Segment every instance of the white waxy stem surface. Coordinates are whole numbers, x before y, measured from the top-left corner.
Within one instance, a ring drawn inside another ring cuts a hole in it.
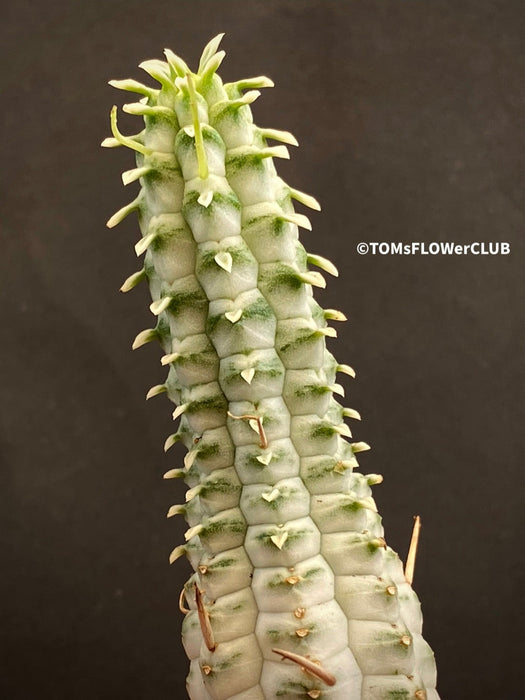
[[[340,375],[356,376],[351,366],[338,363],[325,344],[338,333],[326,321],[345,321],[344,312],[321,308],[312,297],[312,287],[325,287],[325,277],[308,265],[337,276],[335,264],[318,254],[308,253],[298,241],[298,229],[312,230],[310,219],[294,209],[293,200],[318,211],[319,205],[313,197],[291,188],[277,176],[273,158],[289,158],[288,148],[267,141],[297,144],[290,132],[255,127],[250,106],[272,82],[263,76],[224,86],[215,72],[225,56],[217,36],[206,46],[196,75],[174,53],[166,51],[166,61],[145,61],[141,67],[161,85],[154,89],[132,80],[111,82],[115,87],[144,95],[124,109],[145,119],[145,130],[133,138],[121,135],[112,110],[112,136],[103,146],[126,145],[137,153],[137,167],[123,173],[123,184],[141,183],[140,194],[107,222],[111,228],[131,212],[138,211],[142,235],[135,252],[144,256],[144,269],[128,277],[121,289],[128,291],[146,276],[149,283],[156,326],[138,334],[134,347],[159,339],[169,377],[148,392],[148,398],[164,392],[174,404],[178,428],[166,441],[165,450],[181,440],[189,450],[183,463],[167,471],[165,478],[183,477],[189,487],[185,504],[171,506],[168,517],[184,513],[189,526],[184,543],[174,548],[170,560],[186,555],[195,571],[184,589],[183,643],[191,663],[186,687],[192,700],[264,700],[285,699],[382,700],[397,698],[437,700],[434,658],[421,633],[420,603],[405,577],[399,557],[387,546],[369,485],[381,482],[380,475],[360,476],[355,454],[370,449],[359,437],[353,443],[347,419],[360,419],[359,411],[342,406],[333,396],[345,396]]]

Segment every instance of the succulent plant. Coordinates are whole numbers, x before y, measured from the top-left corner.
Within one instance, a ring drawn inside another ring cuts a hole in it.
[[[360,475],[356,454],[369,446],[352,438],[346,419],[360,419],[357,410],[343,407],[334,397],[344,394],[336,373],[353,374],[351,367],[339,363],[326,348],[326,339],[337,336],[329,322],[345,320],[342,312],[318,306],[311,288],[326,286],[322,272],[337,274],[336,266],[320,255],[308,253],[298,239],[298,228],[311,229],[307,216],[294,210],[294,202],[319,210],[316,199],[288,186],[276,173],[273,159],[290,157],[285,144],[298,145],[291,133],[254,125],[250,106],[273,81],[263,76],[224,84],[216,73],[224,57],[218,35],[205,47],[196,74],[172,51],[165,51],[165,61],[147,60],[140,65],[160,86],[150,87],[131,79],[110,82],[113,86],[139,94],[142,99],[124,106],[124,111],[144,118],[145,128],[135,136],[123,136],[117,127],[116,106],[111,113],[112,135],[103,146],[127,146],[136,152],[136,167],[123,173],[124,185],[140,181],[140,194],[107,221],[110,228],[136,210],[142,235],[134,250],[145,257],[144,267],[124,281],[123,292],[148,279],[156,325],[137,334],[133,348],[158,339],[168,371],[166,382],[151,389],[147,398],[164,392],[174,404],[178,429],[166,440],[166,450],[180,440],[187,448],[183,466],[167,471],[165,478],[183,478],[188,486],[185,504],[172,506],[167,516],[183,514],[189,526],[184,539],[170,554],[171,563],[185,555],[195,570],[182,591],[183,643],[191,664],[186,686],[192,700],[332,699],[336,700],[437,699],[434,655],[421,634],[422,620],[419,601],[411,586],[413,562],[404,569],[398,555],[387,545],[370,487],[383,479],[378,474]]]

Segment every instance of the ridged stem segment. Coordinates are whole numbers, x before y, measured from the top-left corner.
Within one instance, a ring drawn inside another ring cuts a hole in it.
[[[215,72],[225,54],[217,51],[221,35],[206,46],[196,75],[174,53],[166,51],[167,62],[149,60],[141,66],[162,85],[158,91],[133,81],[112,81],[115,86],[145,95],[125,110],[144,116],[145,130],[133,138],[120,135],[112,112],[113,139],[106,139],[106,146],[126,145],[137,151],[137,168],[124,174],[124,182],[141,181],[141,193],[108,222],[113,225],[131,210],[138,210],[142,236],[135,249],[145,256],[144,269],[126,279],[124,292],[147,276],[153,300],[150,308],[158,323],[136,336],[135,347],[158,338],[165,352],[161,363],[170,366],[166,383],[152,388],[147,396],[165,392],[174,403],[178,430],[166,440],[166,449],[181,439],[188,449],[183,468],[171,469],[164,477],[183,477],[189,487],[185,504],[173,506],[167,515],[184,514],[189,526],[184,542],[172,551],[170,562],[186,554],[195,570],[180,599],[184,611],[183,642],[191,664],[187,690],[193,700],[252,700],[280,698],[322,698],[366,700],[393,698],[437,699],[433,654],[421,635],[420,606],[396,554],[386,545],[370,486],[382,477],[358,475],[356,453],[369,448],[365,442],[352,442],[346,419],[361,416],[333,399],[345,391],[336,381],[337,372],[353,375],[351,367],[339,364],[326,348],[326,339],[337,335],[326,320],[345,320],[341,311],[321,308],[313,299],[312,286],[325,286],[325,278],[308,264],[337,275],[336,267],[320,255],[307,253],[299,241],[298,228],[312,229],[308,218],[294,211],[293,200],[318,210],[316,199],[287,186],[277,175],[272,159],[290,157],[285,145],[269,146],[268,139],[296,145],[291,133],[255,127],[250,105],[271,82],[265,76],[224,85]]]

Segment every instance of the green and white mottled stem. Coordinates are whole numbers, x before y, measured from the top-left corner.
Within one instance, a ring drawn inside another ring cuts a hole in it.
[[[194,569],[181,597],[183,641],[191,665],[187,685],[192,700],[245,700],[319,698],[336,700],[437,699],[434,656],[421,634],[421,608],[396,554],[386,544],[370,486],[381,481],[380,475],[359,475],[356,454],[369,448],[365,442],[353,442],[345,418],[360,419],[359,413],[334,400],[345,391],[336,381],[337,372],[355,376],[351,366],[339,364],[326,348],[326,339],[337,335],[326,321],[346,319],[340,311],[321,308],[313,298],[312,287],[325,287],[325,278],[309,264],[336,276],[337,268],[322,256],[307,253],[298,238],[298,227],[312,230],[307,216],[295,212],[293,201],[318,210],[317,200],[286,185],[277,175],[273,159],[290,157],[285,144],[298,145],[289,132],[255,127],[250,106],[272,82],[264,76],[224,85],[215,72],[224,58],[218,35],[205,48],[196,74],[170,50],[165,61],[146,61],[140,66],[161,85],[153,89],[134,80],[110,81],[116,87],[143,95],[139,102],[124,106],[124,111],[144,117],[145,129],[129,138],[119,132],[115,107],[111,114],[112,137],[102,143],[108,147],[124,145],[136,151],[137,167],[122,174],[124,184],[140,181],[139,196],[109,219],[110,228],[132,211],[137,211],[142,235],[135,247],[138,256],[145,254],[144,267],[124,281],[122,292],[148,278],[156,325],[137,334],[133,348],[158,339],[163,349],[162,364],[169,367],[166,382],[149,390],[148,398],[164,392],[176,406],[173,416],[180,426],[166,441],[165,450],[181,440],[188,448],[183,467],[169,470],[164,478],[183,477],[189,487],[185,503],[171,507],[167,516],[183,514],[189,524],[184,541],[172,551],[170,562],[186,554]]]

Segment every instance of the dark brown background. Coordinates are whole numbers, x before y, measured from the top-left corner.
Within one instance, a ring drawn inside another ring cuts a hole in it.
[[[163,456],[161,443],[172,428],[169,407],[163,398],[144,404],[145,389],[163,379],[157,347],[129,352],[134,334],[151,323],[145,288],[123,297],[117,291],[123,278],[137,267],[132,247],[140,234],[132,217],[116,230],[106,231],[104,220],[134,195],[121,189],[119,172],[133,166],[129,151],[102,151],[97,145],[108,132],[108,108],[127,99],[106,84],[107,79],[141,75],[135,65],[169,46],[195,66],[202,47],[217,32],[226,30],[223,76],[226,80],[265,73],[277,82],[253,107],[258,124],[294,131],[302,146],[279,170],[290,183],[319,197],[324,212],[311,215],[315,230],[302,236],[306,246],[337,261],[341,274],[321,297],[324,304],[342,308],[351,319],[332,346],[338,358],[357,367],[358,381],[346,383],[350,401],[365,417],[355,434],[374,448],[360,459],[364,470],[384,473],[386,483],[374,489],[390,543],[405,557],[414,513],[421,513],[424,525],[414,584],[424,604],[426,636],[436,651],[442,697],[449,700],[517,698],[523,696],[523,521],[524,229],[525,6],[521,0],[403,0],[293,1],[131,0],[30,2],[4,3],[2,22],[2,245],[0,263],[2,352],[0,361],[2,466],[0,518],[3,669],[0,675],[0,695],[11,700],[127,699],[154,700],[183,697],[186,666],[179,640],[178,594],[189,567],[181,561],[169,569],[166,556],[182,539],[183,522],[163,521],[168,505],[182,500],[182,486],[161,481],[163,471],[180,463],[180,453]],[[357,241],[510,241],[512,254],[498,257],[408,257],[358,256]],[[124,131],[139,131],[138,121],[128,117],[121,121]]]

